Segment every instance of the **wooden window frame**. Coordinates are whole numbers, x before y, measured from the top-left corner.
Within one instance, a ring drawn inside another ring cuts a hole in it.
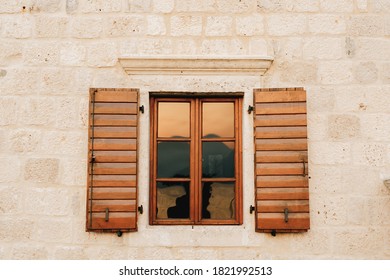
[[[154,94],[152,93],[150,99],[150,204],[150,215],[149,219],[151,225],[241,225],[243,220],[242,207],[243,194],[242,185],[242,99],[243,94],[239,93],[234,94],[218,93],[212,96],[210,94],[192,93]],[[159,102],[190,102],[190,137],[185,139],[163,138],[167,141],[190,141],[190,179],[175,178],[165,179],[157,178],[157,142],[163,139],[157,138],[158,111],[157,107]],[[207,181],[228,182],[235,182],[235,218],[226,220],[218,219],[201,219],[202,204],[201,202],[202,196],[202,183]],[[157,218],[157,181],[188,181],[190,184],[190,219],[169,218],[165,219]],[[202,143],[206,141],[235,141],[235,158],[234,162],[235,172],[235,178],[218,178],[202,179]],[[202,129],[202,114],[201,110],[203,102],[234,102],[234,138],[206,138],[202,139],[201,133]]]

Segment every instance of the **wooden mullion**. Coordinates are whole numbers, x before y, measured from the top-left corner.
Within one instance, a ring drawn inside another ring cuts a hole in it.
[[[198,99],[194,99],[192,103],[194,104],[194,111],[192,125],[193,123],[193,139],[194,147],[192,157],[194,160],[193,164],[194,172],[192,177],[193,181],[193,192],[194,196],[192,208],[192,212],[194,220],[194,223],[198,223],[201,218],[201,211],[202,187],[201,179],[202,175],[202,163],[201,159],[202,155],[202,145],[201,141],[202,125],[202,111],[201,106],[202,102]]]

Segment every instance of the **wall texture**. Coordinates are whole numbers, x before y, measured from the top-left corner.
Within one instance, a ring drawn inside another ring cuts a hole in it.
[[[383,185],[383,179],[390,177],[390,0],[104,0],[0,0],[0,259],[284,259],[390,259],[390,190]],[[88,98],[89,87],[139,87],[142,101],[147,110],[140,120],[141,158],[139,203],[148,208],[148,143],[149,139],[148,90],[186,90],[245,91],[244,108],[252,102],[253,87],[305,87],[308,95],[311,230],[303,234],[281,234],[274,236],[254,232],[254,217],[247,210],[253,202],[253,164],[252,121],[250,116],[244,116],[244,225],[231,227],[180,227],[148,226],[148,211],[139,217],[138,232],[125,234],[120,238],[113,234],[85,233],[85,218]],[[235,55],[269,55],[275,57],[272,66],[263,77],[190,77],[128,76],[118,62],[118,58],[130,55]]]

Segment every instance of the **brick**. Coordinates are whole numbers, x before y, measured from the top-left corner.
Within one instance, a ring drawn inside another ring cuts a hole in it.
[[[32,17],[25,15],[20,16],[18,15],[19,16],[14,16],[10,18],[3,19],[3,33],[4,37],[9,38],[23,39],[30,38],[32,34],[32,26],[34,25],[34,21]]]
[[[57,182],[58,175],[59,171],[59,160],[52,158],[37,158],[33,159],[29,159],[26,163],[24,174],[24,180],[40,183],[53,183]]]
[[[309,31],[310,33],[319,34],[344,34],[346,31],[346,23],[344,17],[340,15],[323,15],[319,14],[321,15],[309,16],[308,23]]]
[[[329,142],[312,142],[309,148],[311,155],[311,161],[315,164],[331,164],[335,165],[340,164],[346,164],[351,162],[351,148],[349,143]]]
[[[88,66],[97,67],[105,67],[114,66],[117,62],[117,48],[115,43],[93,43],[88,49],[87,58],[87,62]]]
[[[232,28],[233,20],[231,17],[227,16],[210,16],[212,17],[207,17],[206,22],[205,36],[227,36],[231,35],[232,31]]]
[[[380,16],[376,15],[374,16],[360,15],[356,15],[358,16],[353,16],[348,22],[348,34],[355,36],[383,36],[385,31],[384,30],[385,27],[384,22],[384,18]]]
[[[88,17],[83,18],[77,17],[72,20],[71,27],[71,35],[76,38],[85,39],[99,38],[102,34],[103,28],[103,21],[99,18],[86,18]]]
[[[362,84],[364,84],[375,83],[378,79],[378,69],[375,63],[373,62],[362,62],[355,66],[354,72],[354,76],[357,81]]]
[[[36,36],[40,38],[58,38],[65,37],[66,35],[68,19],[64,17],[44,16],[40,16],[36,18]]]
[[[352,67],[351,63],[342,61],[334,61],[330,62],[323,62],[319,63],[318,74],[319,82],[325,85],[348,84],[350,84],[353,80]]]
[[[55,43],[34,43],[29,45],[24,49],[23,59],[26,64],[32,66],[49,66],[58,65],[59,61],[59,45]]]
[[[344,13],[352,13],[354,8],[354,5],[353,0],[320,0],[321,10],[325,12]]]
[[[10,255],[10,259],[19,260],[47,260],[49,257],[49,253],[46,247],[42,246],[32,245],[17,245],[12,247]]]
[[[29,129],[21,129],[12,131],[10,136],[11,148],[13,152],[20,153],[33,152],[37,150],[39,143],[40,145],[40,140],[41,134],[39,130]]]
[[[303,59],[321,59],[326,60],[335,59],[335,60],[343,58],[345,55],[345,39],[341,38],[310,38],[304,42],[303,49]]]
[[[293,15],[286,14],[282,15],[273,15],[267,16],[268,32],[269,35],[278,36],[285,36],[302,34],[306,32],[306,16],[302,15]]]
[[[328,120],[329,122],[328,129],[329,137],[336,140],[350,139],[359,137],[361,132],[361,128],[360,121],[359,117],[352,115],[330,115]]]
[[[122,8],[122,1],[120,0],[109,0],[111,1],[103,0],[90,0],[88,1],[80,1],[79,4],[79,8],[81,12],[88,13],[97,13],[104,12],[102,13],[116,12],[120,12]]]
[[[86,54],[87,50],[86,46],[82,45],[78,43],[66,43],[61,45],[60,50],[60,63],[61,65],[70,66],[83,66],[86,62]]]
[[[109,19],[105,28],[106,30],[105,32],[108,37],[116,37],[131,36],[131,35],[144,33],[146,29],[146,22],[144,16],[133,15],[135,16],[117,17],[111,18]]]
[[[353,151],[353,160],[356,165],[376,167],[383,166],[385,165],[386,155],[386,146],[381,143],[357,143],[353,145],[352,153]]]
[[[215,11],[214,2],[216,1],[212,0],[181,0],[176,2],[176,5],[175,10],[178,12],[210,12]]]
[[[151,15],[152,16],[147,16],[147,35],[165,35],[166,33],[166,26],[164,17]]]
[[[175,2],[174,0],[153,0],[153,11],[159,13],[170,13],[172,12],[174,8]]]
[[[200,16],[192,16],[184,15],[182,16],[173,16],[171,19],[171,35],[176,36],[181,36],[186,35],[197,36],[201,35],[202,29],[202,17]]]
[[[251,15],[253,16],[237,17],[236,20],[236,31],[237,35],[250,36],[258,35],[262,35],[264,32],[264,17],[260,15]]]
[[[219,0],[215,0],[216,2],[215,4],[218,11],[224,13],[242,13],[247,12],[253,9],[254,4],[254,0],[247,0],[231,1]]]

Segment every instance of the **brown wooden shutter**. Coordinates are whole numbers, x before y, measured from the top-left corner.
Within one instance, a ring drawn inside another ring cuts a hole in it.
[[[138,90],[134,89],[90,89],[89,125],[88,185],[87,198],[87,216],[86,227],[87,231],[137,231],[137,225],[137,129],[139,108],[138,103]]]
[[[289,88],[287,89],[254,89],[254,96],[255,111],[254,118],[255,148],[255,170],[256,186],[255,190],[256,210],[256,232],[294,232],[307,231],[310,227],[309,206],[308,171],[308,157],[306,105],[306,92],[301,88]]]

